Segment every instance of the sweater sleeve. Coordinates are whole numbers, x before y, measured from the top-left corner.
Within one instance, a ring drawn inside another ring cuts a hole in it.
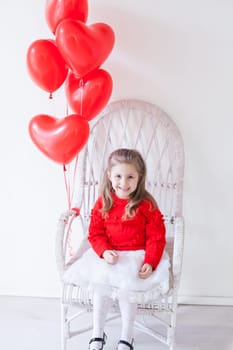
[[[102,258],[102,255],[105,250],[111,250],[113,249],[110,243],[109,243],[107,235],[106,236],[105,224],[103,216],[100,210],[101,210],[102,206],[102,198],[100,197],[95,204],[91,212],[91,216],[89,228],[88,239],[92,247],[97,254],[98,256]]]
[[[146,211],[147,220],[146,231],[146,243],[144,263],[149,263],[155,270],[161,259],[165,246],[166,242],[165,233],[166,235],[166,230],[163,217],[159,209],[153,210],[148,208]]]

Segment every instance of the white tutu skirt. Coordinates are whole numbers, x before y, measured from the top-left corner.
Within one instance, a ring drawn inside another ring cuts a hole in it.
[[[107,295],[114,299],[124,298],[131,302],[144,303],[157,298],[168,291],[169,287],[169,268],[170,266],[168,253],[164,252],[161,261],[150,277],[146,279],[139,278],[138,273],[141,267],[145,254],[144,250],[128,251],[117,251],[119,257],[117,263],[113,265],[109,264],[97,255],[91,247],[85,253],[66,270],[63,277],[64,282],[67,283],[87,287],[92,292],[96,291],[104,295]]]

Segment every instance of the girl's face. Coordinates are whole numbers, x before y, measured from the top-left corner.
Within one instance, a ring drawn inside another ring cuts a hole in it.
[[[138,172],[137,172],[135,167],[131,164],[121,163],[123,164],[118,164],[112,167],[108,175],[111,182],[116,195],[120,198],[125,198],[123,199],[129,198],[130,194],[134,192],[136,189],[138,184],[139,176]]]

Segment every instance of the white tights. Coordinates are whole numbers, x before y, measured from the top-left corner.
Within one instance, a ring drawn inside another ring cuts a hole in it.
[[[94,292],[93,303],[93,331],[92,338],[98,337],[103,338],[105,320],[111,304],[111,298],[107,296],[100,295]],[[134,323],[136,315],[137,305],[136,303],[131,303],[125,300],[119,300],[119,305],[121,314],[122,322],[121,336],[120,339],[129,342],[131,345],[133,335],[133,331]],[[99,350],[102,346],[102,342],[94,342],[90,344],[90,350]],[[117,350],[129,350],[128,346],[124,344],[119,344]]]

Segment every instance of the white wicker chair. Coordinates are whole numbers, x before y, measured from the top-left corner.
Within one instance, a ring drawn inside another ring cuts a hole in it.
[[[154,195],[165,218],[167,233],[167,244],[166,248],[170,256],[171,268],[170,288],[168,293],[148,304],[139,304],[136,328],[167,344],[170,350],[175,350],[175,336],[177,301],[177,295],[181,273],[183,248],[184,224],[182,213],[182,201],[184,157],[182,137],[177,127],[170,117],[157,106],[143,101],[135,100],[126,100],[110,103],[100,116],[94,119],[89,140],[84,150],[80,153],[77,172],[77,180],[75,197],[76,201],[75,206],[80,208],[80,216],[71,214],[67,223],[67,212],[63,213],[58,221],[56,248],[58,270],[62,279],[63,272],[74,260],[80,256],[89,245],[86,237],[89,220],[90,211],[98,195],[98,185],[110,152],[121,147],[134,148],[140,151],[147,163],[147,189]],[[88,291],[81,286],[62,284],[62,350],[67,349],[67,339],[91,329],[91,324],[73,330],[73,325],[77,326],[77,321],[83,314],[92,310],[92,298]],[[70,259],[69,251],[71,226],[73,239],[78,246],[75,255]],[[114,303],[108,320],[119,317],[118,305]],[[83,325],[81,319],[79,325]]]

